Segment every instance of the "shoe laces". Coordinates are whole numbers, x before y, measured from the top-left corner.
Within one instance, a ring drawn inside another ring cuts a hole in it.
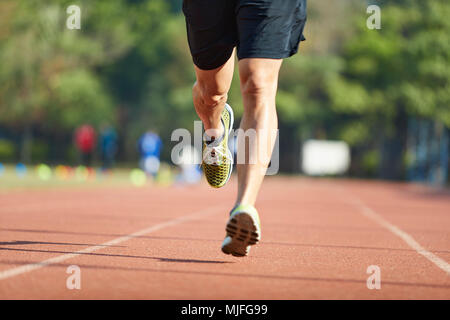
[[[218,166],[222,164],[222,160],[228,160],[231,165],[233,162],[233,157],[230,150],[227,148],[225,148],[223,144],[218,145],[214,146],[206,144],[206,145],[203,152],[203,161],[205,164],[212,165],[216,165]]]

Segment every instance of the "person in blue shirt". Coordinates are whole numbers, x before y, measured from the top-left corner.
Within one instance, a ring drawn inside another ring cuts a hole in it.
[[[151,131],[146,131],[140,138],[138,142],[138,147],[141,158],[140,161],[140,166],[146,173],[151,175],[155,177],[159,169],[160,161],[160,154],[162,147],[162,142],[159,136],[155,132]]]

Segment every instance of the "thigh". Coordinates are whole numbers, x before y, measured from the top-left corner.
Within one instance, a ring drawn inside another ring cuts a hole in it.
[[[235,0],[183,0],[183,12],[185,16],[188,40],[189,45],[194,64],[200,69],[205,70],[212,70],[224,64],[230,57],[237,42],[237,34],[235,22]]]
[[[240,0],[236,8],[236,20],[238,32],[238,58],[265,58],[280,59],[288,57],[297,52],[300,41],[304,40],[303,32],[306,21],[306,0]]]

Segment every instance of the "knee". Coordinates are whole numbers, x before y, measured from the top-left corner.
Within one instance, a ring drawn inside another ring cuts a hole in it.
[[[264,72],[254,72],[241,79],[241,91],[244,96],[250,96],[257,97],[266,96],[272,92],[275,87],[276,89],[276,83],[272,77]]]
[[[241,91],[244,97],[253,98],[267,98],[272,96],[276,93],[278,79],[278,75],[282,60],[260,59],[244,59],[239,62],[239,70],[241,82]]]
[[[221,104],[227,102],[228,94],[226,90],[222,90],[219,88],[205,84],[206,83],[196,82],[193,88],[193,93],[194,99],[200,100],[202,104],[208,107],[214,107]]]

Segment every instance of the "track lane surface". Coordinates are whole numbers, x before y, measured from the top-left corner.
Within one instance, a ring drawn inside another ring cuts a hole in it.
[[[221,254],[220,248],[228,213],[236,191],[234,181],[221,190],[211,189],[204,184],[191,188],[123,188],[17,191],[0,194],[0,278],[12,270],[81,251],[72,257],[0,280],[0,299],[375,299],[450,299],[450,275],[422,255],[391,231],[365,216],[357,204],[362,203],[378,215],[410,236],[426,250],[446,262],[450,263],[450,196],[448,192],[410,184],[298,178],[267,177],[258,201],[258,207],[262,221],[262,242],[252,249],[249,257],[241,259]],[[381,290],[368,290],[366,268],[375,264],[381,268]],[[78,265],[81,269],[81,290],[67,290],[68,265]],[[150,232],[127,237],[141,230]]]

